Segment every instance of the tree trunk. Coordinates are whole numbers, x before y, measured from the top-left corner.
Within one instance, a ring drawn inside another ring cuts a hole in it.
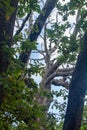
[[[3,2],[4,1],[0,2],[2,5],[2,7],[0,7],[0,77],[1,79],[3,75],[7,70],[8,66],[10,62],[10,51],[9,53],[8,48],[11,48],[11,44],[12,40],[13,32],[15,21],[17,8],[18,2],[18,0],[11,0],[11,1],[10,5],[15,9],[13,13],[12,13],[10,17],[9,15],[7,19],[6,17],[6,13],[4,9],[5,4],[4,6]],[[3,84],[0,84],[0,105],[2,104],[4,97],[4,93]]]
[[[65,118],[64,124],[63,126],[63,130],[80,130],[82,115],[83,110],[84,106],[84,102],[85,92],[87,88],[87,31],[84,36],[83,41],[82,47],[79,55],[78,58],[76,66],[72,76],[72,80],[70,86],[69,93],[68,102]]]
[[[0,73],[5,72],[7,69],[9,62],[8,64],[9,60],[8,62],[9,57],[8,52],[4,49],[7,47],[8,48],[9,47],[10,49],[12,40],[14,25],[15,23],[16,13],[18,2],[18,0],[11,0],[11,1],[10,5],[15,9],[13,13],[12,13],[10,17],[9,15],[7,20],[6,16],[6,12],[4,10],[4,4],[3,5],[0,9]],[[0,2],[0,3],[4,3],[3,2]]]

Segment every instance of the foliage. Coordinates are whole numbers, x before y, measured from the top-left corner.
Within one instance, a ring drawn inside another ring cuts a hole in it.
[[[41,11],[40,8],[38,1],[39,0],[26,0],[28,1],[23,0],[19,0],[18,13],[18,17],[22,17],[25,16],[26,13],[31,13],[31,11],[41,12],[39,11]]]
[[[11,0],[4,1],[2,0],[0,2],[0,9],[4,10],[6,20],[8,20],[11,14],[13,13],[14,9],[10,4]]]
[[[84,108],[84,109],[82,117],[82,125],[80,129],[82,130],[86,130],[87,128],[87,124],[86,126],[87,122],[87,100],[86,102],[87,99],[85,97]]]
[[[38,100],[38,96],[40,98],[45,98],[45,97],[49,100],[55,95],[58,97],[62,95],[64,99],[65,100],[66,100],[67,96],[65,94],[65,89],[64,92],[61,89],[59,93],[53,92],[53,93],[45,91],[38,89],[39,88],[37,84],[33,78],[32,77],[31,79],[32,75],[36,75],[40,74],[43,79],[45,71],[43,69],[44,63],[40,63],[35,61],[28,66],[28,67],[18,59],[19,55],[19,53],[26,52],[27,52],[28,55],[29,50],[37,50],[37,43],[35,42],[30,42],[27,31],[25,31],[25,32],[19,34],[21,35],[13,36],[11,47],[8,46],[7,42],[9,38],[7,36],[3,42],[3,46],[2,44],[1,49],[3,53],[3,61],[7,60],[8,62],[9,60],[8,66],[5,72],[0,73],[0,90],[1,90],[0,94],[2,98],[3,99],[0,99],[1,104],[0,109],[0,129],[3,130],[41,130],[43,126],[43,128],[49,130],[57,130],[62,129],[62,122],[57,126],[56,121],[57,123],[57,121],[54,115],[47,112],[46,106],[42,105]],[[68,20],[69,15],[76,15],[76,10],[80,10],[80,14],[82,18],[86,14],[86,10],[83,5],[87,3],[82,1],[78,1],[74,2],[72,0],[68,3],[63,5],[59,2],[57,3],[56,7],[60,16],[62,16],[63,23],[59,22],[55,22],[51,24],[51,27],[46,29],[46,36],[49,40],[51,43],[56,44],[58,48],[57,53],[59,54],[57,58],[61,65],[64,63],[68,63],[75,62],[80,46],[80,41],[82,37],[83,32],[86,30],[86,26],[87,24],[86,19],[81,19],[78,25],[79,30],[79,34],[77,38],[72,35],[73,36],[66,36],[65,33],[69,28],[70,30],[71,25]],[[30,14],[31,12],[32,11],[38,14],[40,14],[41,13],[40,4],[37,0],[19,0],[18,6],[17,15],[16,17],[20,19],[24,18],[26,14]],[[14,11],[14,9],[11,5],[9,0],[5,1],[1,0],[0,5],[0,13],[2,13],[2,8],[4,11],[6,20],[8,21],[11,15]],[[62,105],[55,102],[54,104],[56,108],[60,111],[60,113],[65,110],[66,105],[66,101]],[[60,117],[64,117],[63,113]],[[24,36],[24,33],[26,35],[28,36]],[[59,38],[60,42],[58,43]],[[80,129],[83,129],[83,125],[82,128]]]

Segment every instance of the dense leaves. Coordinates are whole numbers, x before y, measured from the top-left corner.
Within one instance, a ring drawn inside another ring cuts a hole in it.
[[[23,0],[19,0],[18,13],[18,17],[22,17],[25,16],[26,13],[31,13],[31,11],[33,11],[40,12],[41,10],[40,11],[40,6],[38,2],[38,0],[25,0],[27,1]]]

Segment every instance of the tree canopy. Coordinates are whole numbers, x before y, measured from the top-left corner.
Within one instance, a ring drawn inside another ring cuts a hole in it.
[[[24,0],[7,0],[5,1],[1,0],[0,3],[0,129],[3,130],[51,130],[55,130],[62,129],[62,126],[64,118],[64,113],[67,105],[66,115],[63,127],[63,130],[80,130],[83,108],[84,104],[84,100],[87,83],[86,69],[87,63],[86,59],[87,57],[86,51],[87,47],[86,42],[87,44],[87,4],[86,0],[79,0],[75,1],[71,0],[67,1],[61,0]],[[55,109],[51,114],[49,107],[55,107],[59,112],[55,113]],[[68,104],[66,101],[68,93],[69,91]],[[55,100],[55,95],[58,100]],[[61,96],[61,103],[59,101]],[[51,87],[54,86],[54,89]],[[56,86],[57,92],[55,89]]]

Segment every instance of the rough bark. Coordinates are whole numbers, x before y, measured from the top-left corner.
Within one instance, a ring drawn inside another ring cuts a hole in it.
[[[84,104],[85,90],[86,92],[87,86],[87,32],[86,32],[83,38],[83,42],[80,53],[78,57],[75,69],[72,76],[72,80],[70,86],[69,92],[68,103],[66,112],[65,119],[63,127],[63,130],[80,130],[82,115]]]

